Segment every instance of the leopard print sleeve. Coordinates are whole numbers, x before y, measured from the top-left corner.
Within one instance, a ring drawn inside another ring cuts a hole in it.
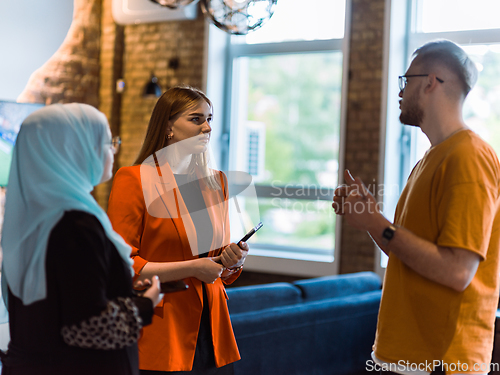
[[[91,317],[76,325],[64,326],[61,331],[64,342],[69,345],[83,348],[107,350],[121,349],[132,344],[138,340],[142,326],[142,320],[139,314],[139,310],[131,298],[119,298],[108,302],[107,307],[100,315]]]

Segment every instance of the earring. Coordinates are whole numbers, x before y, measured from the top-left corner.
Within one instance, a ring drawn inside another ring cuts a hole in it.
[[[173,133],[168,135],[167,134],[167,139],[170,140],[173,138]]]

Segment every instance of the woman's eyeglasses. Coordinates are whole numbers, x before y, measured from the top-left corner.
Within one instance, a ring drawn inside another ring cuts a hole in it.
[[[109,144],[111,145],[111,149],[115,155],[116,154],[117,154],[119,150],[121,144],[121,140],[120,136],[114,136]]]

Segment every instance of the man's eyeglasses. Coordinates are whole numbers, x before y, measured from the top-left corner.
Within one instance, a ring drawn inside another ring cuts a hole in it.
[[[114,137],[113,137],[109,144],[111,145],[111,149],[115,155],[116,154],[119,150],[121,144],[121,140],[120,136],[116,136]]]
[[[399,87],[400,91],[404,91],[405,88],[407,84],[407,78],[412,77],[426,77],[430,75],[428,74],[416,74],[414,75],[407,75],[399,76]],[[445,82],[441,79],[437,77],[436,76],[436,80],[441,83],[443,83]]]

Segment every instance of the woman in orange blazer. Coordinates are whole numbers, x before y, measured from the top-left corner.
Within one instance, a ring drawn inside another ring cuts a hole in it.
[[[227,183],[222,172],[208,168],[208,145],[211,129],[212,103],[201,91],[188,87],[173,87],[160,97],[153,111],[141,151],[133,166],[120,168],[115,175],[108,205],[108,214],[115,230],[131,245],[136,279],[143,280],[157,274],[162,282],[183,279],[190,287],[185,291],[165,294],[163,301],[156,307],[152,324],[144,329],[139,344],[139,366],[142,374],[156,374],[168,372],[196,374],[233,374],[232,363],[240,359],[229,316],[224,285],[231,283],[239,276],[249,248],[245,243],[229,244],[229,228]]]

